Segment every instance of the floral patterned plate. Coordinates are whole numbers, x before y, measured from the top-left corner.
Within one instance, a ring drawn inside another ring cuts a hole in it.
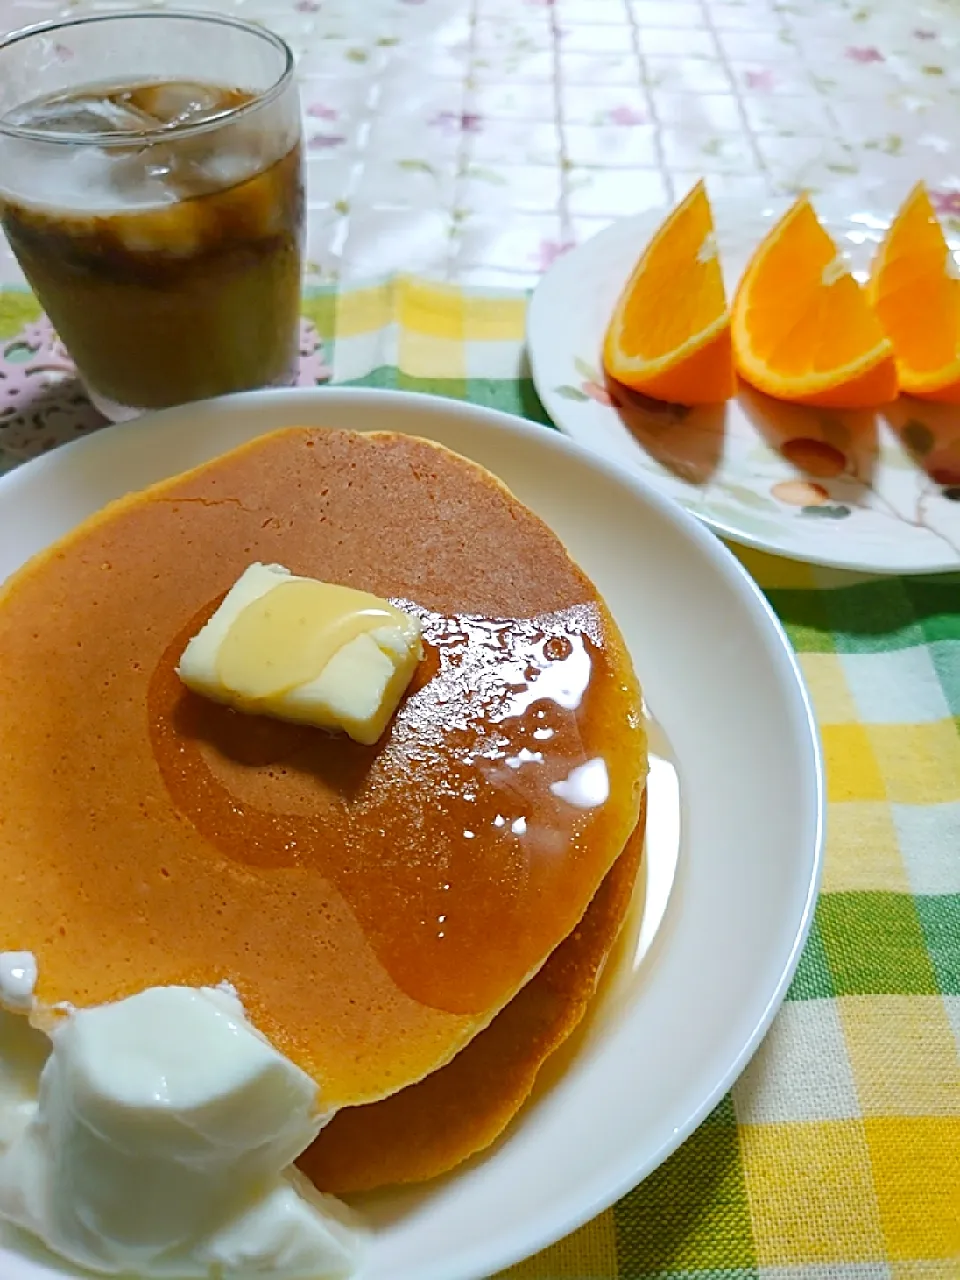
[[[691,409],[652,401],[605,382],[601,362],[602,339],[619,291],[663,215],[647,214],[618,222],[556,262],[534,292],[529,313],[527,339],[535,384],[546,409],[560,430],[619,464],[639,472],[724,537],[801,560],[869,572],[924,573],[960,568],[960,407],[934,405],[904,397],[882,412],[814,410],[777,402],[745,386],[729,404]],[[730,295],[751,253],[786,204],[761,209],[738,202],[714,202],[717,237]],[[821,211],[822,220],[840,244],[861,280],[890,219],[873,214]],[[950,241],[956,255],[960,240]]]

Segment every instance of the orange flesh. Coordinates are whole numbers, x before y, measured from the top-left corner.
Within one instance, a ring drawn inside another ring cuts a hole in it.
[[[700,182],[663,224],[645,251],[624,290],[607,331],[603,360],[610,376],[650,395],[691,404],[721,400],[733,393],[734,379],[723,280],[713,240],[713,218],[704,186]]]
[[[625,355],[652,360],[668,355],[722,316],[725,310],[724,288],[717,254],[703,251],[713,232],[713,222],[705,193],[699,190],[694,197],[681,205],[667,225],[660,231],[644,257],[641,271],[629,293],[623,313],[620,346]]]
[[[716,337],[693,351],[681,362],[643,379],[628,378],[629,384],[654,398],[678,404],[709,404],[721,402],[734,394],[736,385],[733,369],[732,345],[729,327],[725,327]]]
[[[774,242],[765,257],[763,287],[752,292],[748,309],[753,354],[787,375],[821,372],[851,363],[867,349],[883,340],[879,325],[865,309],[861,288],[850,274],[845,274],[825,288],[822,277],[837,257],[837,247],[809,205],[804,206],[791,227],[791,233]]]
[[[810,202],[803,198],[791,209],[761,245],[747,269],[734,303],[733,340],[740,374],[768,393],[790,399],[842,406],[888,400],[897,393],[891,347],[860,286],[841,263],[837,246],[818,220]]]
[[[595,591],[550,531],[480,468],[418,440],[293,429],[262,438],[195,471],[110,507],[15,576],[0,595],[0,658],[6,690],[0,708],[0,940],[38,953],[40,1000],[85,1006],[125,996],[154,984],[234,982],[256,1027],[319,1081],[332,1106],[382,1097],[441,1066],[495,1015],[577,923],[636,823],[645,764],[639,693],[620,636]],[[424,620],[427,656],[386,737],[372,749],[308,728],[238,714],[188,692],[173,671],[185,643],[253,560],[283,564],[295,573],[350,585],[417,608]],[[579,809],[550,789],[591,759],[605,762],[610,797],[593,809]]]
[[[905,202],[878,253],[870,284],[871,300],[883,326],[893,341],[904,390],[923,389],[928,380],[944,370],[949,381],[958,374],[955,367],[960,357],[960,282],[949,273],[951,259],[947,243],[926,190],[920,184]]]

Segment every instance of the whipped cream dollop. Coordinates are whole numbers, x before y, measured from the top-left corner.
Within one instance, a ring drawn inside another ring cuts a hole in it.
[[[6,1007],[20,1011],[29,1012],[32,1006],[34,991],[38,975],[36,959],[32,952],[0,952],[0,1007]]]
[[[192,1278],[307,1280],[348,1275],[356,1267],[362,1238],[350,1211],[336,1199],[319,1194],[291,1165],[329,1118],[320,1108],[316,1084],[251,1027],[234,992],[221,988],[161,987],[103,1006],[68,1013],[42,1037],[22,1017],[0,1011],[0,1218],[31,1233],[62,1258],[97,1273]],[[37,1047],[49,1035],[45,1062]]]

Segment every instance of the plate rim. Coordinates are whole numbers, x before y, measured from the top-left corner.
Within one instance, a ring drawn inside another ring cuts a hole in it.
[[[557,400],[544,372],[541,344],[532,340],[533,329],[542,325],[539,314],[550,306],[550,292],[573,268],[583,251],[602,241],[617,239],[629,227],[636,228],[638,245],[647,245],[670,209],[664,205],[614,219],[610,224],[557,258],[541,276],[531,293],[526,314],[524,340],[534,388],[554,427],[568,439],[585,446],[550,410]],[[819,567],[875,576],[926,576],[960,571],[960,556],[927,563],[883,568],[873,561],[844,558],[774,546],[755,535],[735,529],[713,516],[691,512],[680,498],[672,498],[693,518],[722,538],[767,554]],[[736,217],[738,211],[752,218],[774,217],[785,212],[792,202],[789,197],[770,197],[757,204],[737,197],[710,197],[713,208],[724,211],[724,216]],[[836,197],[818,201],[817,215],[828,225],[842,217],[835,207]],[[655,478],[638,467],[642,478],[657,489]],[[627,463],[616,462],[598,451],[599,455],[626,471],[631,469]],[[890,220],[894,215],[885,209],[877,216]],[[637,256],[644,250],[638,247]]]
[[[624,1161],[600,1192],[592,1192],[579,1208],[561,1219],[541,1210],[527,1231],[516,1229],[452,1274],[425,1267],[422,1280],[480,1280],[556,1243],[615,1203],[652,1173],[690,1136],[734,1083],[755,1053],[781,1005],[799,963],[812,923],[823,872],[826,816],[826,791],[822,744],[810,697],[797,656],[785,629],[757,583],[732,552],[700,520],[654,486],[648,478],[595,453],[567,435],[498,410],[428,393],[337,386],[247,392],[161,411],[98,430],[23,463],[0,477],[0,515],[9,492],[20,484],[40,480],[44,472],[82,454],[110,453],[112,440],[129,438],[145,429],[162,430],[165,420],[181,418],[189,409],[227,411],[234,407],[284,408],[293,404],[339,399],[375,409],[390,402],[421,408],[425,416],[450,412],[470,419],[475,427],[494,432],[525,435],[546,451],[558,450],[580,464],[603,473],[616,484],[632,490],[632,499],[651,505],[727,577],[732,589],[743,593],[776,650],[778,666],[799,704],[797,752],[805,758],[808,794],[803,803],[811,818],[810,874],[787,956],[747,1039],[721,1077],[664,1142],[641,1160]],[[0,1257],[23,1258],[0,1247]],[[258,436],[276,428],[255,432]]]

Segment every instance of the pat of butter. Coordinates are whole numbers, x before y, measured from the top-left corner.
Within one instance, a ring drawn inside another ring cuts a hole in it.
[[[343,731],[360,743],[371,745],[382,736],[422,656],[419,619],[368,593],[291,574],[283,566],[255,563],[241,575],[210,620],[188,644],[180,660],[178,674],[185,685],[200,694],[243,711]]]

